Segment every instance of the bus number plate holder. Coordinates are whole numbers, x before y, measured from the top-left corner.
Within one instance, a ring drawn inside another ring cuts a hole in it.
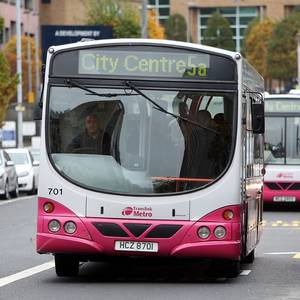
[[[115,250],[118,251],[124,251],[143,252],[158,252],[158,243],[154,242],[146,242],[126,241],[115,241]]]
[[[296,197],[294,196],[274,196],[273,198],[273,202],[296,202]]]

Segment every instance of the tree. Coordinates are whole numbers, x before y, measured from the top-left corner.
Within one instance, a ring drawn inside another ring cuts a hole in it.
[[[269,51],[267,62],[269,73],[272,77],[283,81],[287,84],[291,84],[297,76],[297,47],[296,36],[300,28],[300,12],[294,12],[275,25],[268,47],[268,53]]]
[[[165,35],[164,33],[164,29],[157,20],[156,15],[156,13],[154,9],[150,9],[148,13],[148,36],[149,38],[158,39],[164,39]]]
[[[182,15],[178,14],[173,14],[175,15],[170,15],[166,22],[165,29],[166,37],[171,40],[184,41],[188,40],[187,39],[187,25],[185,19]]]
[[[232,30],[231,30],[229,21],[220,14],[221,13],[216,12],[212,16],[208,21],[207,23],[207,27],[204,32],[204,37],[203,44],[211,46],[225,49],[233,51],[235,50],[235,43],[234,43]]]
[[[11,99],[15,96],[18,80],[16,75],[11,76],[11,73],[9,65],[5,57],[4,53],[0,50],[0,127],[2,127],[5,119],[7,109]]]
[[[111,26],[113,30],[113,36],[116,38],[136,38],[141,36],[141,31],[138,12],[129,1],[123,0],[116,1],[112,0],[89,0],[86,5],[87,9],[87,25],[102,25]]]
[[[265,79],[269,78],[269,74],[267,62],[268,56],[268,48],[272,34],[274,25],[275,24],[268,19],[266,19],[261,22],[256,22],[251,25],[250,28],[245,37],[245,41],[244,45],[245,49],[245,55],[247,59]]]
[[[31,62],[30,60],[31,68],[31,74],[32,90],[35,90],[36,82],[36,69],[35,50],[36,52],[34,41],[32,37],[28,37],[24,35],[21,37],[22,57],[22,89],[24,97],[28,102],[29,98],[29,89],[28,58],[28,42],[29,44],[29,48],[31,52]],[[16,40],[16,36],[13,36],[4,47],[4,53],[9,63],[11,71],[11,74],[15,74],[17,69],[17,59]]]

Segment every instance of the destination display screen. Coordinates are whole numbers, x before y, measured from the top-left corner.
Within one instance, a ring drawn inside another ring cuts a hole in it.
[[[183,49],[178,49],[169,47],[147,46],[135,45],[137,46],[122,46],[82,49],[62,52],[55,55],[52,67],[52,74],[59,75],[76,75],[86,77],[122,77],[147,79],[160,78],[178,79],[201,80],[213,80],[236,81],[236,66],[234,62],[231,58],[197,51],[191,51]]]
[[[79,51],[79,74],[110,75],[116,74],[126,76],[152,76],[176,78],[181,78],[185,76],[194,78],[195,77],[206,77],[210,58],[208,54],[185,54],[177,53],[155,52],[157,53],[134,51],[130,52],[118,51],[108,51],[96,49],[94,50],[83,50]]]
[[[299,113],[300,111],[300,100],[288,99],[279,99],[273,100],[275,99],[269,100],[271,99],[265,99],[265,112],[274,113]]]

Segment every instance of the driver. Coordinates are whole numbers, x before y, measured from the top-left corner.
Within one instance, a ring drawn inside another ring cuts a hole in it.
[[[85,123],[85,130],[75,137],[67,147],[67,152],[74,152],[98,154],[102,154],[102,145],[103,131],[100,129],[98,117],[95,113],[89,113],[85,118],[84,125]]]

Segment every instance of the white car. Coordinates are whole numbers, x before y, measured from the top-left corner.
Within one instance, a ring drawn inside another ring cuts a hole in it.
[[[39,162],[34,160],[33,157],[28,149],[21,148],[19,149],[8,149],[6,150],[11,158],[15,164],[18,177],[19,191],[24,191],[28,193],[28,194],[32,194],[36,193],[38,184]]]
[[[0,197],[3,199],[8,199],[12,196],[13,197],[18,197],[19,194],[18,181],[15,165],[8,154],[5,150],[0,150]]]

